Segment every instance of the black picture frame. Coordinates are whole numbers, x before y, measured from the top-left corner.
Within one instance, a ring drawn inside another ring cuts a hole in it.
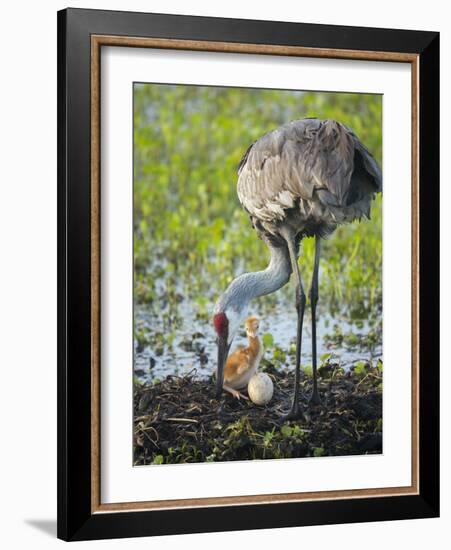
[[[429,32],[306,24],[78,9],[58,11],[58,537],[65,540],[79,540],[281,527],[435,517],[439,514],[439,33]],[[93,513],[91,505],[91,328],[91,116],[91,35],[105,35],[292,46],[417,54],[419,61],[418,99],[419,103],[418,135],[419,145],[419,370],[419,494],[415,495],[195,508]]]

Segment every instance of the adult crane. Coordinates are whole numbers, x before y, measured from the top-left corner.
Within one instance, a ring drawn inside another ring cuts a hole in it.
[[[293,272],[296,278],[295,301],[297,316],[297,330],[294,393],[291,409],[285,418],[296,419],[302,415],[299,400],[300,366],[303,320],[306,303],[306,296],[298,263],[298,253],[301,240],[306,237],[315,237],[314,267],[309,295],[312,315],[312,360],[313,382],[312,403],[319,403],[317,380],[316,313],[318,297],[318,279],[321,239],[331,234],[338,225],[370,217],[371,203],[376,193],[382,191],[382,176],[380,168],[370,152],[350,129],[337,121],[306,118],[285,124],[261,137],[248,148],[239,165],[237,191],[241,204],[250,217],[253,227],[269,248],[271,257],[268,267],[263,271],[242,274],[232,282],[216,303],[213,320],[218,342],[217,397],[222,394],[224,365],[234,336],[247,312],[249,302],[254,298],[274,292],[286,284]]]

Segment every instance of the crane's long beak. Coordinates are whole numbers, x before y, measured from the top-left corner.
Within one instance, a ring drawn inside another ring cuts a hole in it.
[[[223,387],[224,371],[225,362],[226,362],[230,346],[227,341],[227,337],[218,337],[218,352],[217,375],[217,388],[216,395],[218,399],[221,396]]]

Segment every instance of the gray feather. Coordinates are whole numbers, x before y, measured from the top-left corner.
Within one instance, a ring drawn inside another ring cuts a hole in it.
[[[343,125],[333,120],[303,119],[288,123],[263,136],[248,148],[239,165],[237,190],[239,199],[260,235],[280,235],[280,227],[289,225],[296,235],[324,235],[330,233],[338,224],[350,222],[363,216],[369,217],[371,201],[376,193],[382,190],[382,173],[376,161],[354,133]]]

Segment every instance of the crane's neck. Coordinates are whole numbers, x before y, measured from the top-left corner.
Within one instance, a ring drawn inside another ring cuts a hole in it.
[[[274,292],[286,284],[290,278],[291,268],[288,251],[285,247],[275,247],[269,246],[271,257],[268,267],[264,270],[256,272],[242,274],[233,281],[217,302],[215,312],[226,311],[230,322],[232,315],[236,316],[236,322],[239,322],[246,313],[248,303],[254,298]]]

